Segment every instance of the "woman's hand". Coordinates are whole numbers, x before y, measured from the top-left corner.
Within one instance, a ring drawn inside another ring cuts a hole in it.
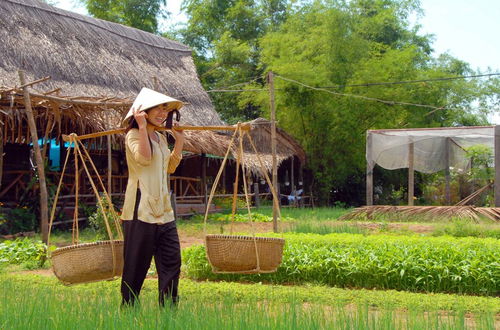
[[[132,109],[133,115],[139,127],[139,129],[148,127],[147,126],[147,113],[143,111],[140,111],[142,107],[142,105],[138,105],[140,106],[136,109]]]

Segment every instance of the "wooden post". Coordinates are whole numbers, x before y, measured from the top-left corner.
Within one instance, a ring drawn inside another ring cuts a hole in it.
[[[258,208],[260,207],[260,203],[259,188],[259,184],[260,183],[256,182],[253,184],[254,188],[255,202],[255,207]]]
[[[3,153],[4,147],[3,134],[3,130],[4,129],[0,128],[0,192],[1,190],[3,174],[3,165],[4,151]],[[4,124],[5,126],[5,123]]]
[[[294,198],[293,201],[293,205],[296,206],[297,206],[298,203],[296,199],[297,197],[296,189],[294,179],[294,156],[292,156],[291,161],[291,176],[290,181],[292,192]]]
[[[445,195],[446,205],[451,205],[451,200],[450,181],[450,147],[451,147],[450,143],[450,139],[449,137],[445,139]]]
[[[111,135],[107,135],[107,150],[108,164],[108,168],[107,187],[109,196],[111,196],[112,190],[112,150]],[[110,119],[109,112],[106,114],[107,118],[108,128],[110,128]]]
[[[270,99],[271,119],[271,136],[272,158],[272,184],[277,191],[279,191],[277,176],[277,169],[276,146],[276,129],[275,106],[274,83],[274,75],[271,70],[268,74],[268,79]],[[278,200],[273,202],[273,230],[276,234],[278,231],[278,227],[277,218],[278,214],[277,205],[279,204],[280,200],[279,194],[277,195]]]
[[[410,140],[410,143],[408,149],[408,205],[413,207],[414,203],[414,144],[412,140]]]
[[[48,197],[44,167],[44,163],[38,141],[37,129],[31,105],[31,101],[28,86],[23,88],[23,93],[26,113],[30,130],[33,146],[39,179],[40,193],[40,224],[43,243],[47,243],[48,239]],[[20,70],[18,72],[21,85],[25,85],[26,83],[24,71]]]
[[[368,206],[372,206],[373,204],[373,173],[374,165],[372,159],[372,134],[368,131],[367,130],[366,141],[366,157],[367,161],[366,178],[366,205]]]
[[[495,168],[495,178],[494,185],[495,203],[495,207],[500,207],[500,126],[496,125],[494,129],[494,146]]]
[[[204,197],[204,203],[206,207],[207,201],[207,189],[206,174],[207,160],[206,155],[207,154],[203,153],[201,155],[201,177],[202,193]]]

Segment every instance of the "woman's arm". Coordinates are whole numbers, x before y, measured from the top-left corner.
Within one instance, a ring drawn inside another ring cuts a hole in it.
[[[184,135],[183,131],[173,130],[171,130],[173,137],[174,135],[175,142],[173,150],[171,154],[167,171],[169,174],[173,173],[179,164],[182,158],[182,153],[184,142]]]

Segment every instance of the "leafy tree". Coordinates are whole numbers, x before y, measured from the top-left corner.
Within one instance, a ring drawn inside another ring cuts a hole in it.
[[[365,160],[365,133],[367,129],[388,128],[452,126],[466,124],[483,124],[486,120],[485,113],[479,113],[470,106],[475,103],[489,104],[498,94],[498,87],[493,84],[485,84],[472,80],[452,80],[430,83],[379,85],[365,86],[370,82],[416,80],[465,75],[474,73],[467,64],[446,54],[436,58],[431,57],[431,41],[429,37],[417,35],[418,30],[409,28],[408,18],[412,12],[418,11],[418,1],[403,1],[389,0],[371,1],[359,0],[346,3],[339,1],[319,1],[305,5],[291,14],[278,30],[266,33],[259,41],[261,49],[259,66],[263,71],[272,70],[283,77],[297,81],[313,87],[326,87],[329,92],[314,90],[290,80],[276,78],[277,97],[277,115],[280,126],[293,135],[304,147],[308,156],[308,165],[314,174],[316,194],[327,203],[335,192],[357,190],[357,200],[344,200],[351,203],[363,203]],[[239,98],[239,106],[253,105],[267,110],[267,93],[247,92]],[[437,106],[434,108],[377,102],[367,98]],[[248,89],[254,89],[263,86],[254,83]],[[358,95],[365,98],[353,97],[340,94]],[[335,198],[343,198],[338,193]]]
[[[166,4],[166,0],[78,0],[85,5],[87,10],[93,17],[134,27],[152,33],[158,33],[158,23],[159,19],[166,18],[168,15],[164,8]]]
[[[260,82],[263,71],[259,66],[261,50],[259,43],[260,38],[267,32],[277,28],[286,18],[288,14],[292,9],[292,1],[282,0],[230,0],[226,1],[216,0],[185,0],[182,7],[189,19],[187,25],[180,29],[178,33],[180,40],[189,45],[195,50],[195,60],[202,83],[206,89],[241,88],[240,83],[256,79]],[[260,114],[260,108],[249,104],[239,106],[234,93],[211,93],[216,108],[223,119],[231,123],[257,118]]]

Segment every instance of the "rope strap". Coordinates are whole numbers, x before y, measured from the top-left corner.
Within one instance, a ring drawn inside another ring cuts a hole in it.
[[[90,163],[97,177],[110,209],[114,212],[113,205],[110,197],[106,190],[95,165],[85,147],[78,139],[77,135],[73,133],[69,136],[70,144],[67,149],[67,154],[51,210],[51,215],[49,224],[48,239],[47,245],[50,246],[50,237],[59,195],[70,154],[71,154],[70,148],[73,147],[75,166],[75,209],[73,219],[73,224],[72,245],[78,244],[79,238],[78,215],[78,196],[80,188],[79,185],[79,158],[87,175],[93,191],[96,197],[99,208],[103,216],[107,232],[110,239],[113,261],[113,276],[118,275],[117,262],[115,252],[114,236],[110,227],[107,213],[102,199],[100,195],[86,163],[86,159]],[[118,239],[123,241],[123,233],[119,222],[117,218],[113,216],[113,221],[116,228]],[[50,249],[47,250],[50,258]],[[83,154],[81,149],[83,149],[85,156]]]

